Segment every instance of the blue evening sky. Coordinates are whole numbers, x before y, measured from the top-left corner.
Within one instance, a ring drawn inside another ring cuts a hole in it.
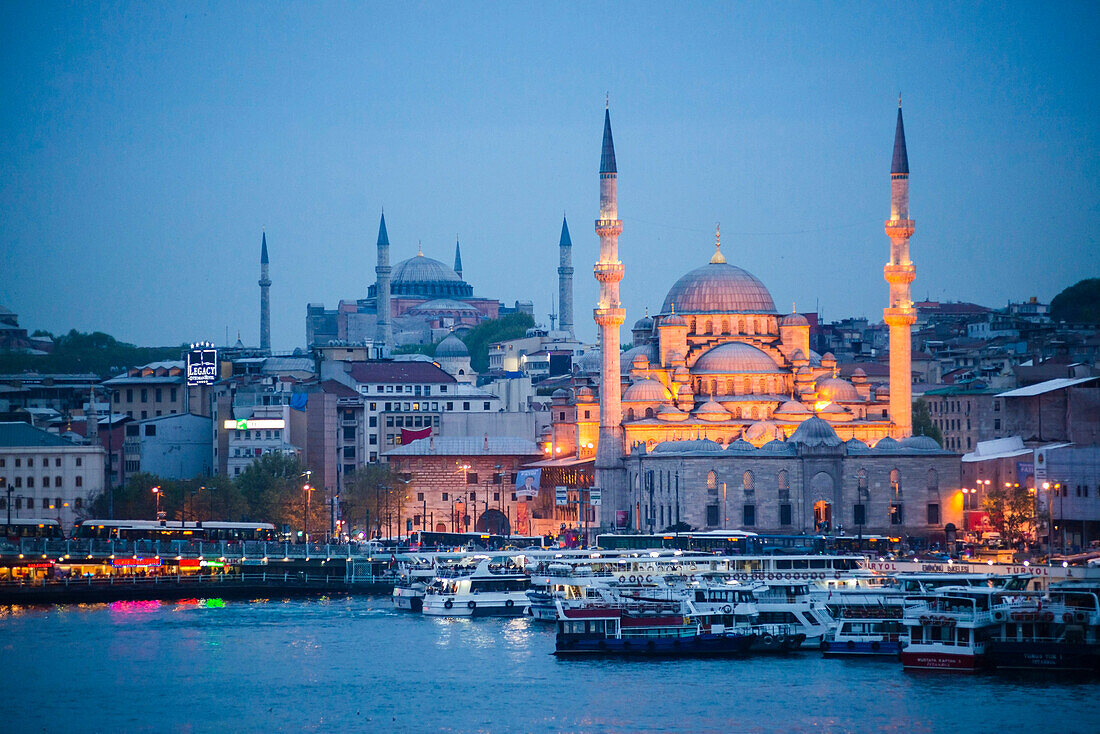
[[[609,90],[618,164],[626,330],[647,306],[656,311],[676,277],[711,257],[715,222],[721,222],[725,256],[766,283],[779,309],[821,310],[826,320],[861,314],[878,321],[888,293],[881,271],[888,254],[889,166],[898,91],[902,91],[910,160],[915,298],[969,300],[992,306],[1033,296],[1046,300],[1081,278],[1100,276],[1098,153],[1098,3],[332,3],[6,3],[0,6],[0,299],[28,328],[101,330],[143,345],[200,340],[258,342],[258,259],[262,227],[271,251],[273,346],[285,350],[303,344],[305,304],[363,297],[374,273],[378,211],[385,206],[394,262],[423,251],[450,264],[458,234],[467,278],[479,296],[533,300],[543,322],[556,292],[557,244],[563,210],[573,234],[577,325],[581,338],[594,339],[597,179],[604,97]]]

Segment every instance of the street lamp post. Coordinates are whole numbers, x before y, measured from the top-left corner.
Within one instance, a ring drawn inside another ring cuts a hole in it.
[[[300,478],[305,476],[306,480],[303,489],[305,496],[305,509],[303,523],[303,535],[305,544],[308,546],[309,542],[309,529],[310,497],[312,489],[310,482],[312,472],[308,470],[300,474]]]
[[[151,490],[155,497],[156,507],[156,512],[155,517],[158,521],[160,518],[160,506],[161,488],[159,485],[151,488]]]

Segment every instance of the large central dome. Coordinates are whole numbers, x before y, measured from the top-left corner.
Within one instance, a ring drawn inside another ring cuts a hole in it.
[[[775,306],[770,293],[761,281],[747,271],[722,261],[713,261],[684,275],[674,284],[665,299],[662,312],[668,314],[675,308],[676,313],[775,313]]]
[[[420,254],[400,262],[393,268],[392,283],[428,283],[452,281],[461,283],[461,279],[456,272],[438,260]]]

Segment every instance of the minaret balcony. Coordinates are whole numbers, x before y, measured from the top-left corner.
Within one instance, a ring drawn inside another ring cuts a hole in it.
[[[624,271],[623,262],[597,262],[594,267],[594,275],[596,280],[602,283],[617,283],[623,279]]]
[[[887,236],[893,239],[901,238],[905,239],[909,238],[913,235],[915,228],[915,221],[910,219],[900,219],[896,220],[885,220],[885,229]]]
[[[884,321],[889,326],[910,326],[916,322],[916,310],[910,307],[904,308],[888,308],[884,309]]]
[[[617,327],[624,323],[625,319],[625,309],[621,308],[596,308],[593,313],[596,324],[600,326]]]
[[[595,230],[597,235],[601,237],[614,236],[621,234],[622,228],[622,224],[621,220],[613,219],[597,219],[595,222]]]
[[[904,264],[887,264],[884,268],[884,277],[886,281],[892,285],[906,285],[912,282],[915,278],[915,267],[911,262]]]

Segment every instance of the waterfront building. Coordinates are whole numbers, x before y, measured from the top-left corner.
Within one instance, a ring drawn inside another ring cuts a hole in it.
[[[174,414],[145,420],[128,422],[124,427],[125,437],[123,444],[126,474],[131,475],[138,472],[145,472],[167,479],[190,479],[195,477],[212,475],[213,471],[211,444],[213,435],[212,418],[188,414]]]
[[[413,530],[433,529],[440,532],[487,532],[497,534],[528,534],[548,531],[534,528],[526,500],[517,497],[515,489],[516,475],[522,466],[539,457],[540,451],[533,441],[516,438],[484,435],[480,437],[438,437],[422,438],[386,451],[385,457],[393,471],[407,475],[410,482],[403,488],[407,497],[403,519],[411,519]],[[403,533],[406,526],[399,523]]]
[[[111,391],[112,411],[124,413],[134,419],[142,420],[163,415],[187,413],[191,412],[200,415],[208,414],[205,390],[203,386],[188,387],[186,383],[186,367],[183,360],[156,362],[128,369],[126,373],[104,381],[101,385]]]
[[[105,477],[105,452],[100,445],[78,444],[23,422],[0,422],[0,475],[4,480],[5,489],[0,492],[0,511],[6,519],[9,508],[13,519],[24,518],[56,519],[66,528],[70,527],[96,497],[103,493]]]

